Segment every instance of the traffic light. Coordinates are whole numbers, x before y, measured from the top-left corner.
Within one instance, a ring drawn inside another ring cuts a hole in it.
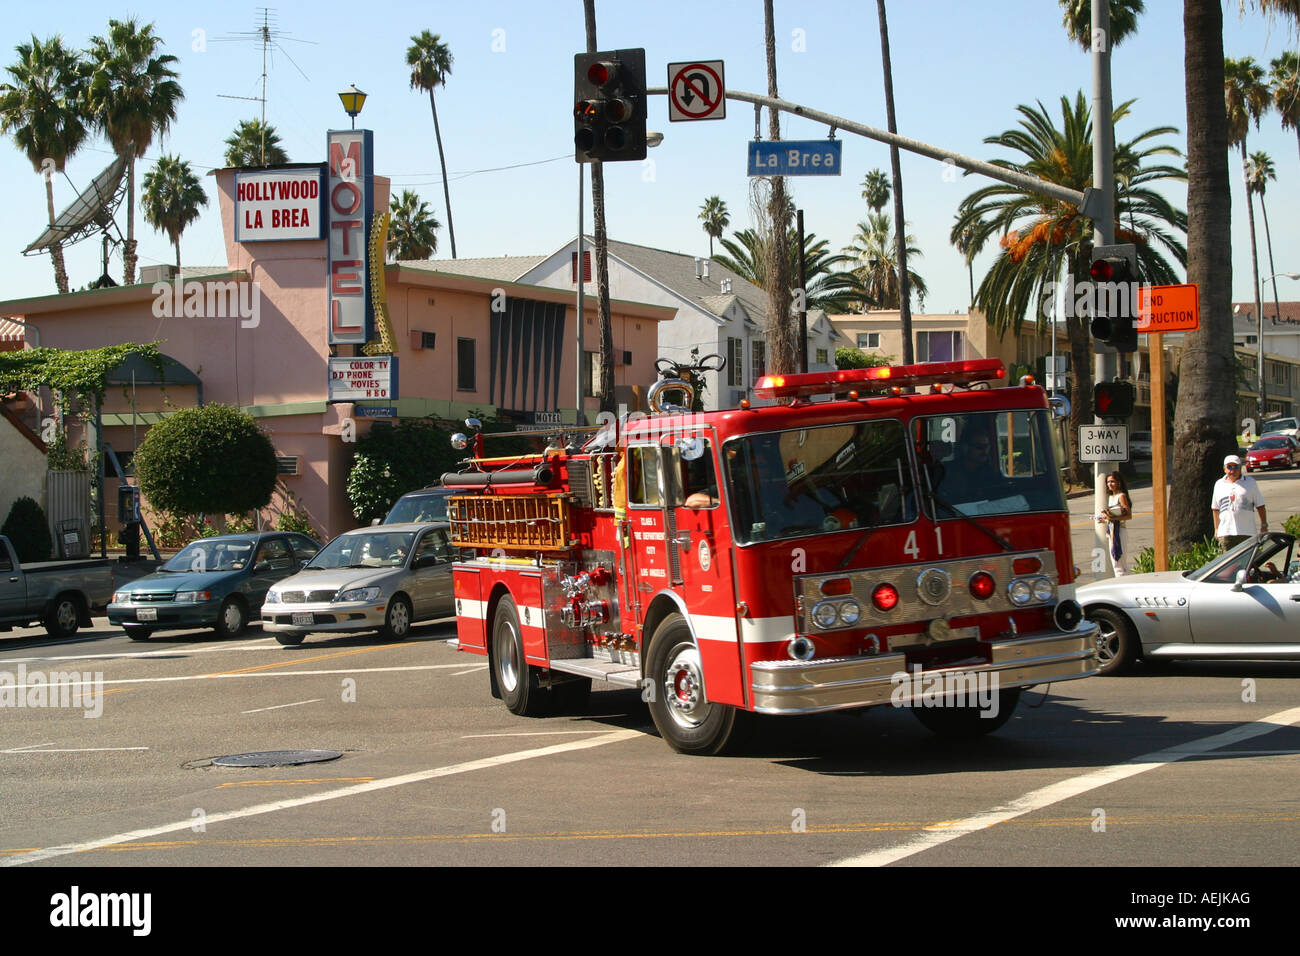
[[[1094,383],[1094,413],[1096,417],[1111,418],[1128,418],[1133,414],[1135,402],[1135,388],[1132,383],[1113,381]]]
[[[574,84],[575,162],[643,160],[646,156],[646,77],[644,48],[576,54]]]
[[[1137,348],[1136,314],[1137,298],[1137,271],[1136,248],[1131,244],[1094,247],[1090,272],[1093,285],[1093,317],[1091,323],[1091,332],[1094,339],[1121,352],[1135,352]]]

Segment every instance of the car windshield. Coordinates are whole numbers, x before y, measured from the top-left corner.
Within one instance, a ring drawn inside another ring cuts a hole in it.
[[[730,440],[723,446],[736,538],[741,543],[911,522],[918,516],[912,469],[908,459],[904,425],[892,419],[795,429]]]
[[[1250,447],[1250,451],[1269,449],[1284,449],[1289,447],[1289,443],[1286,438],[1262,439]]]
[[[925,473],[926,488],[933,488],[938,519],[953,518],[953,511],[968,516],[1065,510],[1063,491],[1054,456],[1050,424],[1047,411],[1017,411],[958,414],[918,419],[914,424],[917,453]]]
[[[164,565],[161,569],[168,572],[238,571],[245,568],[253,554],[254,540],[245,538],[233,539],[214,539],[197,541],[187,546]]]
[[[1296,418],[1283,418],[1274,420],[1264,423],[1263,428],[1264,433],[1276,432],[1284,430],[1294,430],[1298,428]]]
[[[1290,553],[1295,538],[1287,534],[1273,533],[1251,537],[1187,575],[1190,580],[1211,583],[1233,584],[1240,570],[1249,568],[1248,582],[1285,579],[1300,570],[1291,566]]]
[[[384,520],[382,524],[395,524],[417,522],[439,522],[447,520],[447,500],[451,494],[451,490],[442,490],[431,493],[409,494],[399,499]]]
[[[403,565],[416,535],[416,531],[391,532],[372,531],[362,533],[342,535],[334,539],[312,558],[306,567],[328,569],[351,567],[393,567]]]

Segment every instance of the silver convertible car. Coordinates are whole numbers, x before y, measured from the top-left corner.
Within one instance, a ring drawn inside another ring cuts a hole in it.
[[[1136,659],[1187,658],[1300,660],[1300,562],[1294,536],[1282,533],[1264,533],[1247,540],[1194,571],[1175,571],[1128,575],[1082,586],[1075,592],[1087,618],[1099,624],[1098,648],[1099,674],[1115,673]]]
[[[385,640],[404,640],[415,622],[452,614],[452,562],[459,553],[449,542],[447,522],[397,524],[357,529],[338,536],[318,552],[301,571],[274,586],[268,593],[261,612],[263,631],[274,635],[281,645],[299,645],[310,632],[378,630]]]

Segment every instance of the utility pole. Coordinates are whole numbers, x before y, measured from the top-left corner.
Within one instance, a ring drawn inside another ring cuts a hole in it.
[[[1110,74],[1110,53],[1111,45],[1109,3],[1093,2],[1091,7],[1092,64],[1093,80],[1092,112],[1094,137],[1093,150],[1093,187],[1098,194],[1092,216],[1094,223],[1094,245],[1110,245],[1114,243],[1113,116]],[[1099,462],[1094,465],[1094,514],[1104,514],[1107,504],[1106,475],[1117,467],[1116,462]],[[1118,369],[1118,353],[1098,352],[1095,358],[1094,384],[1114,379]],[[1096,546],[1104,557],[1108,550],[1106,524],[1094,523]],[[1094,424],[1105,424],[1100,416],[1094,416]],[[1163,488],[1153,488],[1154,494],[1163,494]],[[1124,296],[1121,300],[1126,303],[1134,300]]]

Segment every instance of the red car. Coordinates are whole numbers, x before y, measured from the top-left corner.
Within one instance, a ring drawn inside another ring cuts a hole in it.
[[[1299,447],[1295,440],[1285,436],[1274,435],[1262,438],[1249,447],[1246,458],[1246,472],[1257,469],[1284,468],[1295,467]]]

